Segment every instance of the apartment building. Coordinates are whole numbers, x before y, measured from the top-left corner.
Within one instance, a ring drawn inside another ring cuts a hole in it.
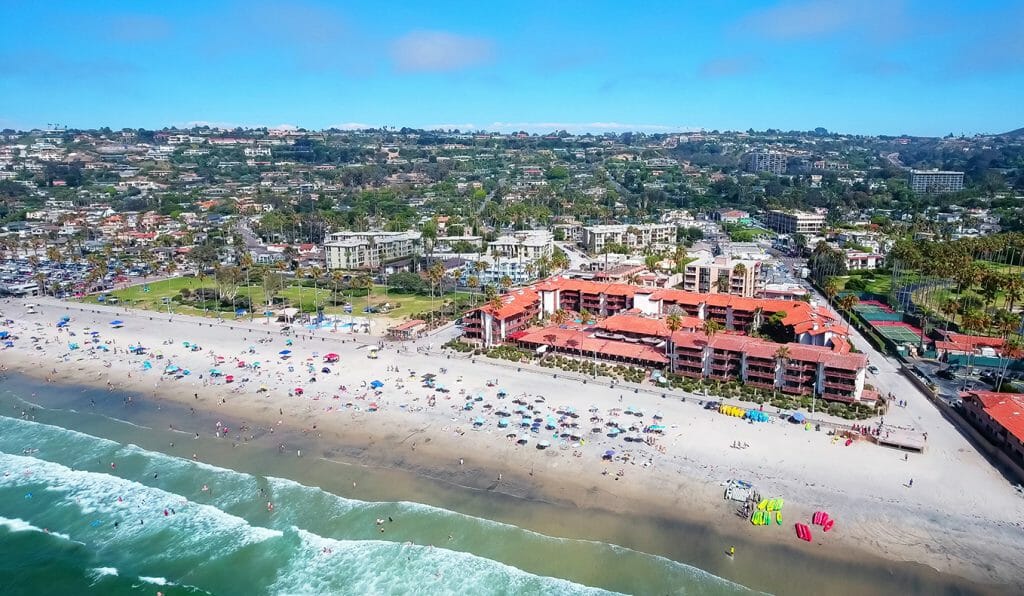
[[[752,173],[765,172],[781,175],[787,171],[788,156],[782,153],[770,152],[756,152],[748,155],[747,160],[747,171]]]
[[[372,231],[370,232],[337,232],[330,235],[324,245],[327,268],[348,270],[363,269],[375,269],[386,263],[419,253],[421,242],[420,232],[390,232]]]
[[[933,194],[956,192],[963,190],[963,184],[964,172],[942,171],[936,169],[928,170],[913,170],[909,172],[908,180],[911,190],[918,193]]]
[[[687,264],[684,272],[683,289],[690,292],[709,293],[723,293],[749,297],[753,297],[764,285],[762,275],[762,261],[749,259],[736,259],[723,255],[715,257],[704,257]]]
[[[639,250],[645,247],[655,245],[675,245],[676,237],[676,226],[671,224],[640,224],[638,225],[607,225],[585,226],[582,231],[581,245],[591,254],[601,254],[609,244],[623,245],[633,250]]]
[[[825,227],[825,216],[817,213],[801,211],[792,211],[772,210],[767,213],[765,224],[773,230],[782,234],[802,234],[806,236],[817,234]]]
[[[488,250],[493,255],[523,260],[534,261],[543,257],[549,258],[553,255],[554,245],[553,233],[547,230],[525,230],[514,232],[508,235],[501,236],[489,243]]]

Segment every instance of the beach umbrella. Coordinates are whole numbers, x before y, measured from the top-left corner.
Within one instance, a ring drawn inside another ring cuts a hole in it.
[[[517,443],[522,444],[527,444],[530,438],[529,435],[520,435],[517,440]]]
[[[178,366],[171,364],[165,368],[165,372],[169,373],[173,373],[179,370],[180,370]]]
[[[259,368],[261,367],[261,363],[257,361],[255,362],[254,362],[250,365],[254,368]]]
[[[243,368],[246,366],[246,362],[242,360],[238,360],[240,361],[237,361],[237,367],[239,368]]]
[[[10,337],[10,335],[9,331],[0,331],[0,339],[6,339]]]
[[[546,440],[543,440],[538,443],[537,447],[540,449],[545,449],[549,447],[550,446],[550,442]]]
[[[473,420],[474,425],[479,426],[483,425],[487,421],[482,417],[478,417]]]
[[[340,359],[339,355],[335,353],[330,353],[324,356],[324,361],[329,363],[336,362]]]
[[[116,327],[123,326],[123,321],[119,320],[114,320],[110,322],[110,326],[111,325]]]
[[[790,420],[795,423],[799,424],[805,422],[805,417],[803,413],[799,412],[795,412],[790,416]]]
[[[286,357],[290,355],[291,354],[291,350],[284,349],[286,350],[281,350],[279,353],[279,355]]]
[[[65,315],[60,318],[60,321],[66,323],[70,321],[70,316]]]
[[[98,348],[103,351],[105,352],[109,351],[109,347],[106,345],[99,345]]]
[[[327,374],[331,372],[331,370],[330,368],[325,366],[321,370],[322,373]]]
[[[183,375],[187,376],[191,374],[191,371],[188,369],[184,369],[181,371],[182,375]]]
[[[152,366],[151,362],[147,360],[148,361],[144,361],[143,366],[143,370],[148,370],[152,368]]]
[[[219,369],[215,368],[211,368],[208,373],[212,376],[220,376],[222,373]]]
[[[65,327],[68,323],[63,321],[61,321],[56,324],[57,328],[61,328]]]
[[[225,382],[230,383],[234,381],[234,377],[231,375],[227,375],[225,378]]]
[[[303,388],[299,387],[298,387],[293,391],[298,395],[302,395],[304,392]]]
[[[376,389],[382,387],[383,387],[384,383],[379,380],[375,380],[370,383],[370,387]]]
[[[509,423],[507,418],[501,418],[498,420],[498,424],[499,428],[505,428],[507,427]]]

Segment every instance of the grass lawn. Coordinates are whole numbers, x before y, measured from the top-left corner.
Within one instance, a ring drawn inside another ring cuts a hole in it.
[[[122,305],[151,310],[166,310],[164,299],[170,299],[178,295],[181,290],[187,288],[194,291],[201,288],[216,289],[213,279],[205,278],[202,283],[196,277],[179,277],[112,291],[106,294],[116,297]],[[451,292],[435,297],[432,302],[430,296],[385,292],[385,286],[375,285],[370,296],[370,306],[379,306],[388,303],[393,307],[385,316],[395,319],[401,319],[413,314],[430,310],[431,306],[440,307],[446,299],[453,299],[456,295]],[[309,311],[315,299],[322,303],[329,302],[333,293],[332,288],[319,288],[291,285],[278,292],[277,299],[286,301],[289,305],[297,307],[301,304],[304,310]],[[261,313],[264,299],[262,287],[258,285],[239,288],[236,303],[239,308],[248,308],[251,296],[254,312]],[[217,311],[206,311],[189,306],[173,303],[170,308],[177,313],[204,316],[217,316]],[[366,296],[352,296],[347,299],[354,305],[354,312],[360,315],[366,304]],[[339,314],[344,312],[344,306],[326,306],[325,312],[329,314]],[[97,302],[97,296],[82,298],[82,302]],[[461,297],[468,295],[462,292]]]
[[[892,289],[892,280],[891,275],[885,274],[886,275],[877,274],[874,279],[865,279],[866,285],[864,291],[875,294],[885,296],[889,294]],[[852,278],[851,276],[835,277],[840,290],[845,289],[847,282]]]

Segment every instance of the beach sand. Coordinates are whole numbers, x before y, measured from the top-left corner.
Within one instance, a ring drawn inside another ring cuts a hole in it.
[[[320,331],[295,338],[288,347],[275,324],[217,323],[195,318],[95,307],[36,300],[43,312],[27,316],[16,303],[3,304],[4,315],[17,321],[8,328],[20,337],[13,348],[0,352],[0,362],[10,369],[65,384],[84,384],[126,391],[138,408],[164,408],[160,421],[201,437],[236,441],[237,428],[221,438],[210,420],[262,430],[256,441],[280,445],[281,451],[335,462],[406,471],[461,490],[475,489],[536,502],[714,527],[706,549],[717,552],[733,540],[764,553],[775,553],[783,565],[789,552],[841,564],[882,559],[920,564],[982,584],[1009,584],[1018,591],[1024,584],[1018,562],[1024,552],[1024,500],[954,429],[931,424],[927,453],[909,455],[858,441],[848,448],[821,433],[785,423],[752,424],[701,409],[695,396],[670,391],[667,398],[555,377],[555,371],[535,371],[442,352],[435,344],[428,354],[416,352],[430,343],[386,344],[378,360],[366,358],[378,339]],[[501,430],[483,404],[514,410],[519,397],[545,418],[566,405],[576,409],[585,442],[564,445],[549,433],[550,449],[536,449],[537,435],[524,447],[505,436],[520,429]],[[754,528],[722,498],[721,482],[732,477],[753,481],[762,495],[786,498],[786,526],[776,529]],[[606,422],[609,410],[631,406],[643,411],[639,424],[651,424],[656,411],[667,428],[654,447],[590,433],[591,407]],[[808,519],[815,510],[827,510],[837,521],[835,530],[825,535],[817,527],[813,545],[795,539],[791,522]],[[84,343],[86,327],[99,331],[111,352],[93,351]],[[432,372],[450,392],[444,394],[421,386],[420,375]],[[194,373],[179,379],[160,374],[169,361]],[[342,357],[329,374],[321,374],[322,356],[331,351]],[[470,411],[463,410],[461,391],[485,397]],[[58,331],[54,323],[67,314],[76,337]],[[208,376],[213,366],[237,378],[232,384]],[[610,448],[631,458],[605,463],[600,455]],[[140,341],[152,354],[128,355],[125,348]],[[260,371],[237,368],[236,358],[262,363]],[[361,386],[374,380],[385,383],[379,395]],[[759,585],[736,571],[730,577],[746,585]],[[314,358],[316,382],[306,370],[307,358]],[[291,348],[293,356],[283,361],[277,352]],[[111,330],[111,319],[122,319],[124,327]],[[183,347],[185,340],[202,348],[194,352]],[[473,429],[476,416],[486,419],[482,428]],[[737,440],[750,446],[741,450],[730,447]],[[78,341],[80,349],[68,351],[68,341]],[[497,388],[505,389],[509,397],[497,399]],[[145,359],[155,367],[143,373]],[[545,531],[559,530],[546,520]]]

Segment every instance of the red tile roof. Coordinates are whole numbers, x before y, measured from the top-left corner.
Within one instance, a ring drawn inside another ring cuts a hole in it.
[[[653,363],[663,364],[667,363],[668,359],[661,349],[648,345],[596,338],[583,331],[552,326],[553,327],[533,328],[519,335],[516,339],[521,342],[536,345],[547,345],[567,349],[571,351],[582,351],[585,356],[598,354],[638,359]],[[570,346],[570,342],[576,342]]]
[[[1024,396],[1017,394],[1002,393],[987,391],[971,391],[966,394],[966,399],[975,398],[986,412],[1010,434],[1019,440],[1024,442]]]

